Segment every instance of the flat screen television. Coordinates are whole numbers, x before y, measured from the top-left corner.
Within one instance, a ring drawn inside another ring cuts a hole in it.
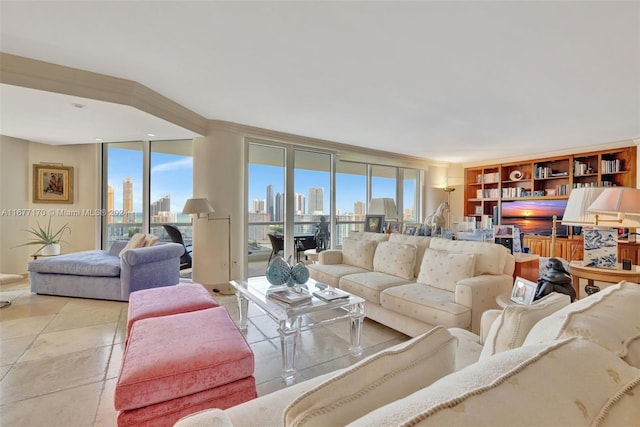
[[[521,201],[511,201],[503,202],[501,208],[501,224],[506,225],[514,225],[518,227],[521,233],[528,235],[533,235],[550,236],[552,233],[552,218],[555,214],[559,220],[562,218],[567,204],[567,200],[523,200]],[[562,237],[568,237],[568,227],[557,223],[557,236]]]

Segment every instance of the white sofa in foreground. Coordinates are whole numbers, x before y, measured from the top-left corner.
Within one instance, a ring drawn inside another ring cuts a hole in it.
[[[365,299],[365,315],[371,319],[411,336],[416,336],[438,325],[468,329],[475,333],[479,332],[482,313],[486,310],[497,308],[496,299],[498,295],[510,292],[513,284],[514,258],[505,247],[491,243],[464,241],[396,234],[364,233],[351,233],[343,242],[343,250],[330,250],[319,253],[319,263],[309,265],[310,276],[317,281],[348,291]]]
[[[477,342],[482,339],[466,330],[438,327],[406,342],[366,358],[350,367],[306,381],[225,410],[212,409],[194,414],[179,421],[177,427],[212,426],[428,426],[638,426],[640,422],[640,285],[623,282],[569,305],[565,295],[554,294],[531,306],[509,306],[497,316],[491,327],[484,328],[488,333],[483,347]]]

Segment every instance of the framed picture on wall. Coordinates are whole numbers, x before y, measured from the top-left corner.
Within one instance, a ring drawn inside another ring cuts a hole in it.
[[[73,167],[48,164],[33,164],[33,203],[73,203]]]
[[[384,225],[384,221],[385,215],[366,215],[365,220],[365,232],[371,232],[382,233]]]

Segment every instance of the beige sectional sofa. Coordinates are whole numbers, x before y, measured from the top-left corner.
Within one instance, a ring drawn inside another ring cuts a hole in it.
[[[319,253],[319,263],[309,266],[310,276],[317,281],[342,289],[365,299],[365,313],[367,317],[411,336],[416,336],[438,325],[467,329],[478,334],[480,328],[480,319],[485,310],[496,308],[496,296],[510,292],[513,284],[514,258],[504,246],[489,243],[451,240],[446,239],[396,234],[362,233],[351,233],[343,242],[343,250],[330,250]]]
[[[553,294],[531,306],[508,306],[502,311],[489,312],[483,318],[485,338],[462,329],[438,327],[407,341],[366,358],[347,368],[317,377],[225,410],[213,409],[194,414],[179,421],[177,427],[212,426],[398,426],[402,425],[447,426],[637,426],[640,420],[640,301],[640,284],[622,282],[572,304],[565,295]]]

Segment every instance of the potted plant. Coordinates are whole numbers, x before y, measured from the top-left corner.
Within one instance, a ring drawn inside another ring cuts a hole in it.
[[[65,231],[72,232],[67,222],[61,227],[56,229],[52,229],[51,224],[51,217],[45,229],[38,222],[37,227],[33,227],[25,231],[31,234],[32,236],[28,242],[18,246],[37,245],[41,245],[34,253],[45,256],[54,255],[60,255],[60,242],[62,241],[62,237]]]

